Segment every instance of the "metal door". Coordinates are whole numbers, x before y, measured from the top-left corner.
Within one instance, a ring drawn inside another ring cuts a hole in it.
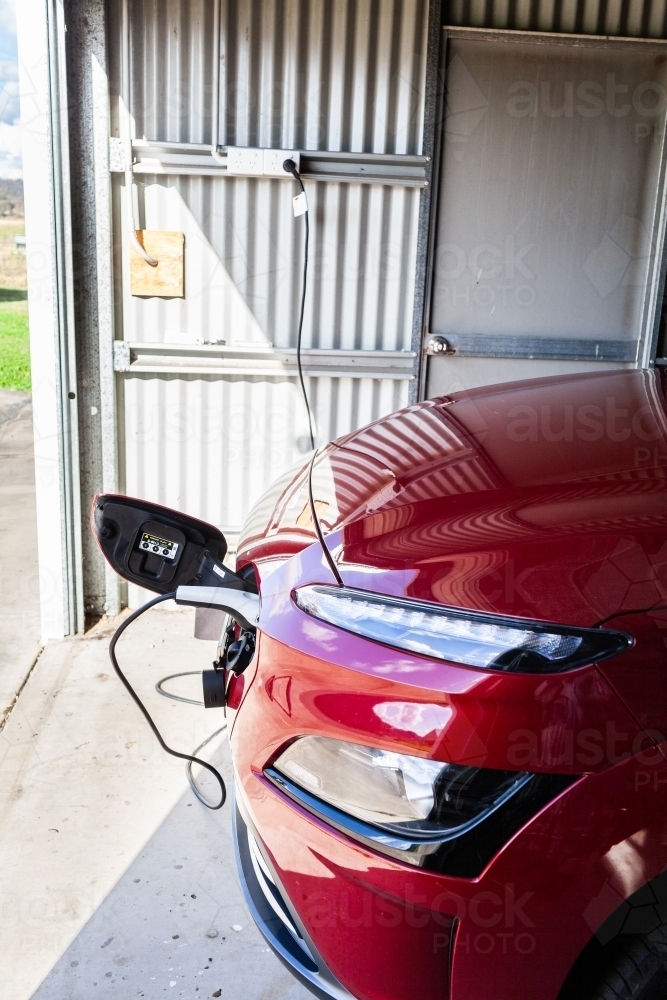
[[[444,47],[446,70],[428,324],[430,358],[425,393],[433,395],[472,385],[599,367],[647,364],[654,359],[663,282],[665,130],[667,107],[667,43],[633,40],[446,27]]]

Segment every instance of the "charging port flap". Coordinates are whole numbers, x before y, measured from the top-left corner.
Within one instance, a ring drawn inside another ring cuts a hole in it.
[[[121,577],[143,588],[163,594],[176,590],[180,586],[224,587],[239,590],[251,589],[252,585],[223,565],[227,549],[226,540],[218,528],[181,512],[139,499],[118,495],[109,494],[95,496],[91,513],[91,528],[104,557]]]

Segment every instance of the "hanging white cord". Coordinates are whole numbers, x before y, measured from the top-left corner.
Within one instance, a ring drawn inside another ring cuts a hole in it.
[[[220,83],[220,0],[214,0],[213,48],[214,63],[213,68],[213,95],[212,118],[212,133],[211,156],[219,165],[227,166],[227,158],[219,153],[218,149],[219,137]]]
[[[125,156],[126,160],[125,177],[125,184],[128,214],[131,225],[129,233],[131,243],[137,253],[150,265],[154,267],[158,265],[158,261],[149,254],[141,244],[136,234],[139,228],[136,217],[134,193],[134,182],[132,164],[133,160],[130,105],[130,28],[128,4],[130,0],[122,0],[122,99],[124,104],[125,120]]]

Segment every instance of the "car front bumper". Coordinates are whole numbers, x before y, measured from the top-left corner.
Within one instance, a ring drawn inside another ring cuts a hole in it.
[[[302,984],[321,1000],[354,1000],[352,994],[342,986],[327,966],[296,914],[276,873],[247,817],[243,815],[240,798],[237,794],[233,816],[233,837],[238,874],[247,905],[256,924],[266,941],[279,959]]]

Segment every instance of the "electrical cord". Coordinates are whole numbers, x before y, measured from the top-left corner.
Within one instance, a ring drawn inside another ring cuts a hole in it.
[[[196,676],[201,677],[201,671],[187,671],[166,676],[156,683],[155,690],[162,696],[175,701],[200,707],[204,707],[204,701],[184,697],[175,694],[164,689],[163,685],[169,680],[187,676]],[[192,761],[188,760],[185,770],[187,779],[194,794],[207,808],[215,808],[201,794],[192,775]],[[225,724],[209,736],[193,751],[193,755],[197,754],[217,736],[227,729],[227,722]]]
[[[224,805],[227,795],[225,783],[221,775],[215,767],[194,755],[223,730],[225,726],[209,737],[195,750],[195,754],[185,754],[174,750],[166,744],[148,711],[128,680],[120,668],[116,657],[115,650],[119,638],[132,622],[157,604],[175,598],[175,591],[157,597],[148,602],[128,616],[118,627],[111,640],[109,647],[109,654],[112,665],[117,675],[144,716],[150,727],[164,751],[173,756],[187,761],[186,773],[194,792],[199,800],[209,808],[215,810],[219,809]],[[210,804],[197,789],[192,776],[191,767],[194,762],[211,772],[220,785],[221,793],[220,803]]]
[[[311,450],[315,450],[314,419],[304,382],[301,353],[303,323],[304,319],[307,284],[309,249],[309,213],[306,203],[305,218],[305,233],[302,290],[297,339],[297,366],[300,385],[307,413]],[[283,163],[283,169],[292,175],[297,182],[305,199],[305,189],[299,172],[294,161],[287,158]]]
[[[226,723],[205,739],[193,752],[193,756],[187,761],[185,770],[187,779],[195,795],[201,803],[210,809],[219,809],[225,800],[218,805],[211,805],[199,790],[192,774],[192,764],[197,760],[196,755],[216,737],[228,728]]]
[[[201,671],[188,671],[186,672],[181,672],[169,675],[162,678],[156,683],[155,690],[162,696],[175,701],[200,707],[204,707],[204,703],[202,700],[192,699],[177,695],[164,689],[163,686],[169,680],[187,676],[197,676],[201,677]]]
[[[174,592],[156,597],[135,611],[122,622],[112,637],[109,648],[109,655],[114,670],[142,713],[164,751],[173,756],[186,760],[186,777],[196,797],[208,808],[216,810],[223,806],[227,796],[225,783],[217,769],[195,755],[227,728],[225,724],[204,740],[191,755],[175,751],[166,744],[148,711],[121,670],[115,654],[115,647],[120,637],[127,627],[141,615],[159,603],[175,598]],[[297,339],[297,367],[300,386],[307,414],[311,450],[315,451],[314,417],[304,382],[302,359],[302,337],[305,309],[309,255],[309,214],[306,202],[303,275]],[[192,763],[197,763],[212,773],[220,785],[221,797],[219,804],[212,804],[205,799],[197,787],[192,774]],[[174,701],[201,706],[204,702],[179,696],[164,690],[163,684],[178,677],[193,675],[199,671],[188,671],[169,675],[158,681],[155,686],[158,693]],[[288,158],[283,164],[285,171],[292,174],[305,198],[305,189],[299,172],[294,161]],[[138,244],[137,249],[148,263],[156,265],[157,261],[148,255],[138,243],[136,232],[132,232],[133,240]],[[217,160],[217,128],[214,124],[214,139],[212,154]],[[124,0],[123,11],[127,19],[127,0]],[[125,53],[125,66],[129,65],[129,53]]]

